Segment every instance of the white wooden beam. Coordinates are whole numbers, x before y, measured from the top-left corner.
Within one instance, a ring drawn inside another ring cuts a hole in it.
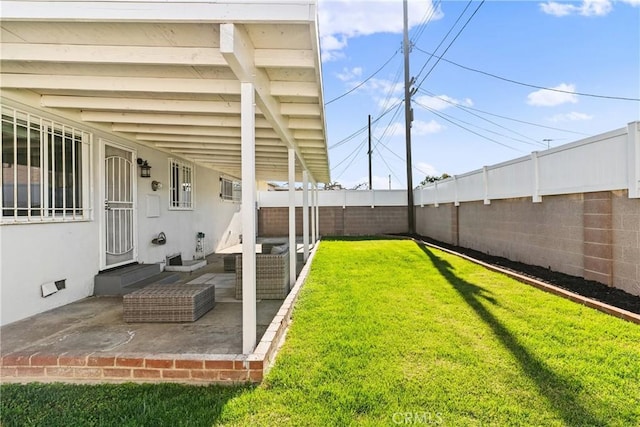
[[[11,61],[50,62],[65,63],[128,64],[176,65],[191,66],[226,66],[226,62],[220,53],[219,48],[191,47],[143,46],[113,46],[109,45],[55,44],[7,43],[2,43],[2,60]]]
[[[256,102],[265,118],[271,123],[275,131],[286,144],[296,152],[303,170],[307,169],[296,142],[289,130],[286,121],[280,113],[280,104],[272,95],[272,83],[264,70],[256,68],[254,60],[254,48],[250,38],[242,26],[231,24],[221,24],[220,29],[220,50],[234,73],[242,81],[254,81],[256,93]],[[318,89],[313,83],[313,87],[317,93]],[[299,83],[304,86],[309,86],[304,83]]]
[[[84,110],[122,111],[157,112],[196,113],[235,114],[240,114],[240,102],[208,101],[136,98],[76,96],[42,95],[40,100],[43,107],[69,108]]]
[[[208,79],[168,78],[140,77],[123,77],[74,75],[46,75],[1,73],[0,77],[3,87],[21,89],[42,89],[62,91],[67,90],[109,92],[144,92],[167,93],[217,94],[238,95],[240,90],[238,80]]]
[[[280,96],[285,97],[290,96],[312,98],[318,98],[320,94],[317,84],[312,82],[298,82],[276,81],[271,81],[270,86],[270,94],[275,97]]]
[[[257,340],[256,269],[256,213],[255,208],[256,204],[255,151],[255,134],[254,89],[253,84],[243,82],[241,86],[242,152],[242,180],[243,186],[241,211],[243,239],[242,244],[242,289],[243,353],[248,354],[252,353],[255,348]]]
[[[316,103],[280,103],[280,112],[282,115],[300,117],[320,117],[321,115],[320,106]]]
[[[143,125],[124,123],[119,124],[117,123],[112,125],[112,130],[118,132],[129,132],[138,134],[137,138],[142,140],[144,134],[159,134],[182,135],[204,136],[217,137],[231,137],[240,138],[240,128],[213,127],[197,126],[147,125]],[[256,138],[266,138],[271,139],[278,137],[272,129],[258,129],[256,132]]]
[[[232,137],[222,137],[191,135],[152,134],[140,134],[140,140],[155,141],[159,142],[155,145],[160,147],[165,146],[171,146],[177,144],[190,144],[199,147],[205,147],[217,144],[226,144],[240,147],[241,139]],[[283,149],[287,149],[280,140],[271,138],[256,138],[256,145],[264,147],[280,147]]]
[[[129,112],[125,113],[106,111],[91,111],[81,111],[81,117],[83,121],[121,123],[154,124],[189,126],[229,127],[236,128],[240,127],[241,121],[239,116],[223,116],[184,114],[154,113],[143,113]],[[263,128],[270,128],[271,126],[264,118],[255,119],[256,127]]]
[[[219,151],[227,151],[240,152],[241,146],[240,144],[202,144],[186,143],[175,142],[171,143],[154,143],[155,147],[167,149],[196,150],[200,150],[204,152]],[[256,152],[286,154],[286,148],[268,145],[258,145],[256,142]]]
[[[290,128],[295,129],[318,130],[324,131],[323,123],[319,119],[301,118],[291,118],[288,123]]]
[[[292,68],[315,68],[314,53],[310,50],[264,49],[254,49],[254,59],[256,67],[269,68],[277,68],[281,67]]]

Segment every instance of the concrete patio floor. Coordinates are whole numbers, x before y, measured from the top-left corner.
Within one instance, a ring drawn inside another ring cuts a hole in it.
[[[171,370],[178,368],[178,359],[202,359],[202,365],[206,370],[205,361],[210,359],[213,365],[223,367],[225,362],[230,360],[230,369],[240,369],[233,361],[247,359],[241,357],[242,349],[242,301],[235,299],[235,273],[224,273],[223,259],[225,255],[241,251],[238,246],[207,257],[207,266],[191,272],[180,273],[179,283],[215,283],[216,304],[213,309],[194,322],[182,323],[126,323],[123,319],[122,296],[109,296],[91,297],[3,326],[0,330],[0,352],[3,362],[3,369],[7,369],[8,364],[20,366],[20,358],[27,358],[24,364],[33,367],[35,359],[44,358],[45,374],[49,362],[58,369],[69,365],[68,357],[82,356],[81,366],[85,367],[104,362],[115,368],[119,367],[119,359],[136,359],[137,368],[150,367],[149,361],[156,355],[164,362],[171,360]],[[283,304],[283,300],[258,300],[257,305],[257,342],[259,342]],[[129,375],[136,377],[135,369]],[[298,272],[303,268],[299,261]]]

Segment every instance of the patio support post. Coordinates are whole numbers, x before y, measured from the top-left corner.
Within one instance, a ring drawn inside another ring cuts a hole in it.
[[[312,246],[315,246],[317,240],[316,237],[315,210],[317,193],[317,185],[315,181],[312,181],[311,205],[311,242]]]
[[[320,238],[319,217],[319,192],[318,187],[316,182],[316,194],[315,215],[315,228],[316,232],[315,239],[316,243]]]
[[[306,170],[302,172],[303,182],[303,213],[302,217],[303,221],[303,249],[304,261],[305,263],[309,256],[309,188],[309,184],[308,173]]]
[[[292,148],[288,148],[288,153],[289,203],[289,243],[290,265],[290,285],[292,288],[296,280],[296,260],[297,256],[296,235],[296,225],[295,210],[296,206],[295,193],[295,152]]]
[[[242,244],[242,290],[243,294],[242,305],[242,316],[243,334],[242,345],[244,354],[252,353],[256,345],[256,326],[257,322],[256,293],[256,211],[255,146],[255,93],[253,84],[242,82],[241,87],[241,170],[243,190],[241,215],[243,235]]]

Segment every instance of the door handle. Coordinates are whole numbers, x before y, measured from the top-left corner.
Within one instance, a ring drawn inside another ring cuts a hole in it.
[[[109,201],[107,200],[104,201],[104,206],[105,210],[110,210],[112,209],[109,204]]]

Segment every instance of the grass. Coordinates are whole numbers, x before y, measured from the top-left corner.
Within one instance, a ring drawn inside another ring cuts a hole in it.
[[[323,241],[294,313],[294,322],[275,366],[260,387],[208,387],[128,385],[73,386],[53,385],[4,385],[1,389],[2,425],[312,425],[392,425],[396,424],[585,426],[589,425],[640,426],[640,327],[527,286],[450,255],[405,240],[347,239]],[[98,402],[96,410],[89,402]]]

